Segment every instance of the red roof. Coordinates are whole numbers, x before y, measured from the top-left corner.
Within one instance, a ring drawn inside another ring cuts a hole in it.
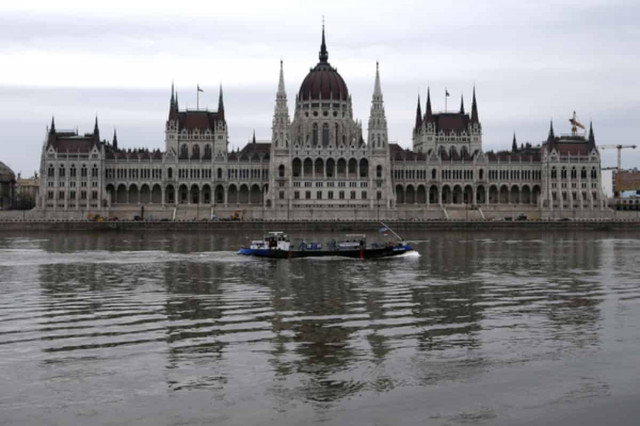
[[[401,147],[397,144],[389,144],[390,150],[391,158],[396,161],[426,161],[426,154],[422,153],[416,153],[410,150],[406,150]]]
[[[588,147],[588,143],[566,143],[558,142],[555,146],[558,151],[559,155],[575,155],[588,156],[589,154]]]
[[[433,121],[436,125],[436,132],[444,131],[445,133],[449,133],[453,131],[458,134],[464,131],[468,131],[468,127],[470,120],[469,116],[467,114],[459,113],[441,113],[439,114],[433,114]]]
[[[224,116],[218,112],[202,111],[182,111],[177,114],[178,116],[179,128],[184,129],[193,130],[197,129],[203,131],[207,129],[215,130],[216,122],[219,121],[224,121]]]
[[[349,95],[346,83],[335,68],[331,67],[327,62],[321,62],[312,69],[302,82],[299,93],[301,100],[317,100],[321,98],[328,101],[331,98],[335,100],[348,100]]]
[[[534,154],[520,154],[508,152],[500,152],[496,153],[492,152],[489,152],[485,154],[490,162],[528,162],[541,162],[541,157],[539,152]]]
[[[78,136],[72,133],[50,133],[48,141],[49,145],[59,152],[77,152],[86,153],[90,152],[93,147],[95,140],[94,136],[91,133],[84,136]]]

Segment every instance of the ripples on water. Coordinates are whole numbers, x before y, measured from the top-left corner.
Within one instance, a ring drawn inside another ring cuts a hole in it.
[[[237,257],[234,250],[245,238],[194,234],[79,234],[0,238],[0,362],[5,380],[0,386],[0,419],[8,424],[43,421],[70,423],[141,422],[175,424],[217,421],[234,425],[309,421],[362,424],[403,415],[407,423],[429,420],[435,424],[495,422],[516,409],[531,409],[610,395],[613,378],[594,373],[591,365],[608,366],[603,350],[623,339],[637,349],[637,305],[640,296],[638,256],[640,240],[593,234],[501,234],[436,233],[413,244],[422,254],[378,261],[306,259],[274,261]],[[513,386],[530,394],[523,400],[507,391]],[[632,362],[621,354],[616,363]]]

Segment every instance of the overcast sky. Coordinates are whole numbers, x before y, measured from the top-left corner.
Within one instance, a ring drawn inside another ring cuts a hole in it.
[[[27,176],[38,168],[45,130],[54,114],[57,128],[79,129],[80,133],[92,131],[95,114],[99,117],[101,136],[110,138],[116,127],[120,146],[162,148],[171,84],[174,80],[182,107],[196,107],[196,83],[206,91],[201,95],[201,107],[217,108],[218,85],[223,84],[231,146],[243,146],[255,130],[258,139],[269,139],[280,58],[284,61],[286,85],[292,114],[295,94],[308,70],[317,63],[322,19],[325,15],[329,60],[345,79],[352,95],[355,116],[367,124],[375,73],[375,61],[379,61],[390,139],[410,148],[418,93],[424,104],[426,89],[430,85],[434,110],[444,110],[444,88],[450,92],[449,109],[458,109],[462,93],[468,110],[475,82],[486,150],[510,148],[514,131],[519,142],[538,143],[546,138],[550,119],[554,120],[556,132],[569,132],[568,120],[575,110],[582,121],[593,121],[597,144],[638,143],[640,108],[640,2],[628,0],[504,1],[343,1],[299,2],[275,0],[263,1],[24,1],[0,4],[0,160]],[[640,150],[623,152],[623,167],[640,165]],[[604,151],[604,166],[615,164],[615,151]]]

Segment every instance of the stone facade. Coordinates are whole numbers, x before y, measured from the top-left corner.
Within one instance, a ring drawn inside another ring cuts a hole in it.
[[[16,189],[16,180],[15,173],[7,166],[4,163],[0,162],[0,209],[8,209],[13,208],[15,203]]]
[[[172,88],[165,134],[165,151],[126,150],[119,147],[115,132],[111,142],[100,139],[97,117],[93,132],[80,136],[77,132],[57,131],[53,119],[44,141],[41,163],[41,186],[37,208],[63,217],[72,213],[92,212],[124,217],[143,209],[159,218],[199,218],[236,216],[258,219],[394,219],[483,218],[503,215],[510,211],[545,217],[561,212],[592,217],[606,214],[606,203],[601,183],[600,159],[592,127],[587,135],[555,136],[552,125],[546,141],[537,146],[512,144],[511,150],[494,153],[482,150],[482,127],[474,88],[470,115],[465,112],[463,99],[457,112],[433,112],[429,91],[424,114],[418,101],[412,150],[389,143],[380,73],[377,64],[365,142],[361,122],[354,118],[351,98],[346,83],[330,63],[323,30],[319,61],[304,80],[296,96],[293,120],[289,114],[282,61],[273,117],[271,141],[251,141],[239,151],[229,151],[227,126],[221,86],[217,111],[199,110],[180,110],[177,95]]]

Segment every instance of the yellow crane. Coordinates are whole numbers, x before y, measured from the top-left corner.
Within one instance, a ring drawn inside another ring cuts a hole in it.
[[[620,178],[621,166],[621,153],[622,149],[636,149],[637,145],[623,145],[619,144],[617,145],[600,145],[598,148],[605,150],[608,149],[617,149],[617,168],[602,168],[602,170],[609,170],[613,169],[616,170],[616,182],[614,190],[617,197],[620,192],[618,189],[620,186],[620,181],[619,183]]]
[[[621,150],[624,149],[634,149],[638,146],[634,145],[623,145],[619,144],[617,145],[602,145],[598,146],[598,148],[603,149],[617,149],[617,171],[620,172],[621,168]]]
[[[577,136],[578,134],[578,130],[576,129],[580,128],[583,129],[586,134],[586,129],[585,127],[578,119],[575,111],[573,111],[573,117],[569,120],[572,126],[571,128],[572,132],[572,136]]]

